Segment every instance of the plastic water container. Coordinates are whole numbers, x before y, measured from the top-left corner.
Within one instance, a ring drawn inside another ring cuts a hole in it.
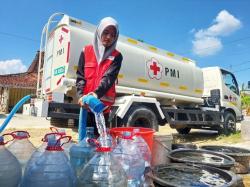
[[[9,151],[11,151],[16,157],[20,163],[22,168],[22,171],[24,171],[26,165],[31,156],[36,149],[34,145],[30,142],[28,138],[30,137],[29,133],[26,131],[15,131],[11,133],[13,135],[14,139],[12,143],[8,146]]]
[[[56,133],[49,133],[47,134],[46,134],[42,140],[43,142],[41,146],[32,154],[29,160],[26,165],[24,173],[25,176],[28,171],[29,171],[30,167],[32,167],[39,157],[44,153],[47,146],[48,141],[54,141],[60,138],[61,136],[60,134]]]
[[[119,162],[115,159],[113,157],[111,153],[111,148],[109,147],[99,147],[96,149],[96,153],[95,155],[80,172],[79,179],[78,177],[77,187],[127,187],[127,180],[126,173],[123,169]]]
[[[110,130],[110,134],[111,134],[113,138],[121,137],[124,131],[128,131],[132,133],[133,133],[134,129],[140,129],[140,132],[139,133],[148,145],[152,153],[153,147],[153,138],[155,130],[150,128],[134,127],[118,127],[116,128],[111,128]]]
[[[70,153],[69,151],[70,157],[70,162],[72,166],[75,171],[77,176],[79,176],[80,168],[81,168],[86,165],[93,156],[94,154],[95,148],[94,146],[89,144],[88,140],[94,138],[94,127],[87,127],[86,130],[86,135],[84,139],[80,142],[79,143],[74,145],[70,148]]]
[[[151,163],[152,156],[151,153],[150,149],[148,145],[145,140],[144,140],[140,134],[140,130],[139,128],[135,128],[133,131],[133,136],[134,134],[133,138],[134,142],[137,146],[142,154],[143,157],[145,161],[145,167],[150,167]]]
[[[19,184],[21,180],[22,173],[21,166],[19,162],[15,156],[7,149],[6,150],[5,145],[10,141],[4,142],[4,136],[8,136],[7,135],[14,137],[13,136],[12,134],[2,134],[4,135],[0,136],[0,186],[3,187],[17,187]]]
[[[141,185],[141,179],[143,176],[145,169],[145,162],[141,153],[137,146],[134,142],[133,137],[131,132],[125,131],[123,134],[121,139],[119,143],[115,149],[113,150],[113,154],[116,159],[120,161],[121,164],[127,175],[128,185],[128,186],[133,187],[131,186],[136,187]]]
[[[65,136],[55,140],[49,139],[48,144],[46,148],[46,151],[41,155],[37,161],[33,163],[33,164],[25,174],[22,181],[21,186],[22,187],[60,187],[74,187],[76,183],[76,177],[72,167],[71,166],[67,157],[63,150],[62,146],[60,142],[62,140],[67,139],[67,142],[68,141],[72,140],[70,136]]]

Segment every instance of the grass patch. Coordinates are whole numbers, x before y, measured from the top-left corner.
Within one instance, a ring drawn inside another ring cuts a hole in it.
[[[175,134],[174,137],[174,143],[191,143],[199,145],[199,146],[204,145],[210,145],[208,144],[214,145],[233,144],[239,143],[242,142],[241,136],[241,132],[239,131],[238,131],[235,133],[227,136],[225,135],[219,135],[216,133],[209,133],[193,132],[187,135],[183,135]]]
[[[242,132],[238,131],[237,132],[228,136],[224,135],[221,135],[216,138],[216,141],[219,141],[225,143],[237,143],[241,142],[241,133]]]

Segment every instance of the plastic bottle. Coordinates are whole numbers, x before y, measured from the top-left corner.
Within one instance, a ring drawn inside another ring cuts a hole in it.
[[[13,137],[13,135],[11,134],[2,134],[4,135],[0,136],[0,186],[3,187],[17,187],[19,184],[21,180],[22,173],[21,166],[19,162],[15,156],[7,149],[6,150],[5,145],[10,141],[4,142],[4,136],[5,136],[9,135]],[[10,140],[11,142],[14,138],[11,140]]]
[[[96,153],[95,155],[80,172],[79,179],[78,177],[77,187],[127,187],[127,178],[126,173],[123,169],[119,162],[115,159],[113,157],[110,151],[111,151],[111,147],[99,147],[96,149]]]
[[[8,146],[9,151],[11,151],[16,157],[20,163],[22,168],[23,173],[25,168],[25,167],[28,161],[33,153],[36,149],[34,145],[30,142],[28,138],[30,137],[29,133],[26,131],[15,131],[11,133],[13,135],[14,139],[12,143]]]
[[[151,163],[151,152],[149,147],[145,140],[144,140],[140,134],[140,130],[139,128],[135,128],[133,131],[133,139],[135,143],[139,149],[142,154],[143,157],[145,161],[145,167],[150,167]]]
[[[41,155],[37,161],[33,163],[33,164],[25,174],[22,181],[21,187],[60,187],[74,187],[76,183],[76,177],[72,167],[71,166],[66,155],[65,154],[61,145],[60,140],[63,140],[67,138],[69,142],[71,140],[71,136],[65,136],[63,137],[62,137],[57,140],[48,139],[48,144],[46,148],[46,151]]]
[[[61,136],[60,134],[56,133],[49,133],[45,135],[43,139],[42,138],[43,143],[31,156],[29,160],[26,165],[24,173],[25,176],[26,174],[29,170],[32,165],[34,165],[34,161],[35,163],[37,159],[39,159],[40,156],[44,153],[47,146],[48,141],[54,141],[60,138]]]
[[[80,142],[77,144],[73,145],[70,149],[70,162],[72,166],[75,171],[77,176],[79,176],[80,168],[81,168],[88,163],[89,160],[93,157],[95,148],[94,146],[89,144],[88,140],[94,138],[94,127],[87,127],[86,130],[86,135],[84,139]]]
[[[141,153],[134,141],[133,137],[131,132],[124,131],[123,133],[119,143],[115,149],[113,150],[113,154],[116,159],[120,161],[121,164],[127,175],[128,185],[130,187],[139,187],[141,184],[141,179],[143,176],[145,168],[145,162]]]

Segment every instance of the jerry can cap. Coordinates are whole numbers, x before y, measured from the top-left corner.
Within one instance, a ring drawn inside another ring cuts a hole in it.
[[[111,152],[111,147],[97,147],[96,150],[96,152]]]

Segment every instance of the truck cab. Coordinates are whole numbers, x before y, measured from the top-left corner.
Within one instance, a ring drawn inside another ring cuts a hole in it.
[[[237,81],[234,75],[230,72],[226,70],[222,69],[218,67],[207,67],[209,68],[204,68],[202,69],[203,73],[204,83],[204,88],[203,97],[205,98],[210,96],[210,94],[211,90],[218,89],[220,90],[220,106],[225,107],[226,111],[231,112],[235,117],[238,122],[242,119],[241,107],[241,103],[240,94]]]
[[[242,115],[241,108],[241,100],[240,93],[237,81],[233,73],[230,72],[224,69],[222,69],[218,67],[209,67],[207,68],[203,68],[204,87],[203,98],[205,99],[209,97],[211,97],[211,90],[219,90],[220,98],[219,104],[223,109],[223,114],[225,122],[231,124],[231,128],[233,128],[232,130],[236,130],[235,127],[236,128],[235,124],[237,121],[241,121],[243,117]]]

